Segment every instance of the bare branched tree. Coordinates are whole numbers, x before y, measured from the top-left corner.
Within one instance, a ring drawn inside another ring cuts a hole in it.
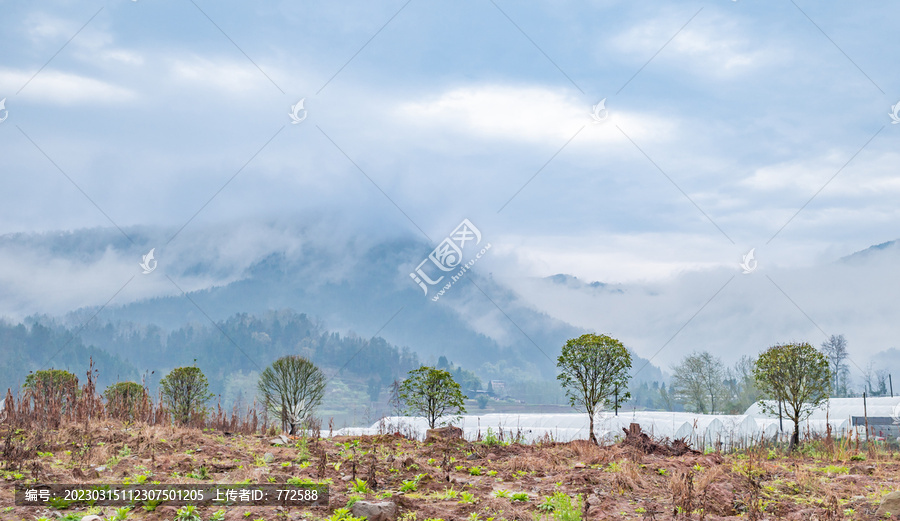
[[[725,370],[725,386],[728,393],[728,403],[725,411],[734,414],[741,414],[749,407],[757,401],[759,397],[759,392],[753,374],[753,369],[756,359],[750,356],[744,355],[731,367]]]
[[[833,377],[832,386],[832,391],[838,396],[842,396],[847,394],[847,376],[849,372],[844,361],[848,358],[847,341],[843,335],[831,335],[829,339],[821,344],[821,351],[828,359]]]
[[[691,411],[707,414],[714,414],[722,411],[727,397],[727,390],[724,383],[725,379],[725,372],[721,360],[708,352],[704,351],[686,356],[679,365],[673,368],[674,374],[672,386],[673,395]]]
[[[304,420],[310,417],[321,402],[324,395],[326,380],[322,371],[306,358],[299,356],[285,356],[275,361],[261,373],[258,386],[267,410],[281,421],[283,429],[293,435],[298,433]]]

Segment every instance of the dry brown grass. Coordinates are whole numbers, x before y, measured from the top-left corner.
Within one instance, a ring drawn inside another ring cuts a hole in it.
[[[79,424],[85,432],[89,424],[95,421],[120,420],[128,424],[150,426],[167,426],[171,424],[171,418],[160,397],[154,400],[145,387],[141,397],[131,404],[118,400],[106,401],[96,388],[97,373],[91,360],[85,384],[80,387],[73,385],[49,386],[39,379],[33,387],[26,388],[20,395],[13,395],[12,390],[8,389],[2,415],[3,423],[15,428],[44,431],[56,430],[64,426],[69,428]],[[218,404],[209,414],[196,416],[191,423],[183,426],[198,429],[211,429],[224,432],[246,434],[271,432],[274,427],[259,419],[255,404],[244,411],[232,410],[230,414]]]

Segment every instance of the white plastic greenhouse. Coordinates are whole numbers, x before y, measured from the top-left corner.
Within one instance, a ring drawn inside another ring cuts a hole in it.
[[[707,415],[694,413],[655,411],[620,412],[617,416],[611,412],[604,412],[595,417],[595,434],[601,440],[612,442],[624,435],[623,431],[632,423],[638,423],[644,432],[655,438],[684,439],[694,448],[719,447],[726,449],[747,446],[763,440],[789,440],[793,426],[789,419],[764,414],[757,403],[741,415]],[[802,436],[825,436],[829,424],[834,437],[843,437],[855,430],[857,435],[865,435],[864,422],[869,420],[870,432],[874,436],[895,439],[900,428],[900,397],[894,398],[869,398],[864,409],[861,398],[844,398],[834,399],[813,411],[812,415],[801,423]],[[465,439],[475,440],[486,435],[489,429],[496,435],[508,440],[519,436],[523,442],[529,443],[545,439],[568,441],[588,438],[588,414],[570,413],[566,414],[492,414],[463,416],[453,424],[462,429]],[[397,431],[423,439],[428,425],[422,417],[388,417],[367,428],[347,428],[337,431],[338,435],[370,435]]]

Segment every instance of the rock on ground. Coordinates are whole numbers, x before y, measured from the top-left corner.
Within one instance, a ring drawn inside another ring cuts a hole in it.
[[[460,428],[453,426],[441,427],[443,428],[429,429],[426,432],[426,441],[440,439],[461,439],[463,436],[463,432]]]
[[[876,512],[876,518],[882,518],[888,511],[893,515],[900,515],[900,492],[892,492],[884,497],[881,504]]]
[[[395,521],[397,517],[397,506],[392,502],[382,502],[376,503],[364,501],[358,501],[351,506],[351,514],[356,517],[366,516],[367,521]]]

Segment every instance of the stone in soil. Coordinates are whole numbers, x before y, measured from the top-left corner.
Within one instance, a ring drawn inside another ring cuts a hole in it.
[[[885,496],[876,512],[876,518],[880,518],[889,512],[893,515],[897,515],[900,514],[900,491],[892,492]]]
[[[397,506],[392,502],[381,502],[377,503],[364,501],[358,501],[351,506],[351,514],[356,517],[361,517],[365,516],[368,521],[395,521],[397,516]]]

